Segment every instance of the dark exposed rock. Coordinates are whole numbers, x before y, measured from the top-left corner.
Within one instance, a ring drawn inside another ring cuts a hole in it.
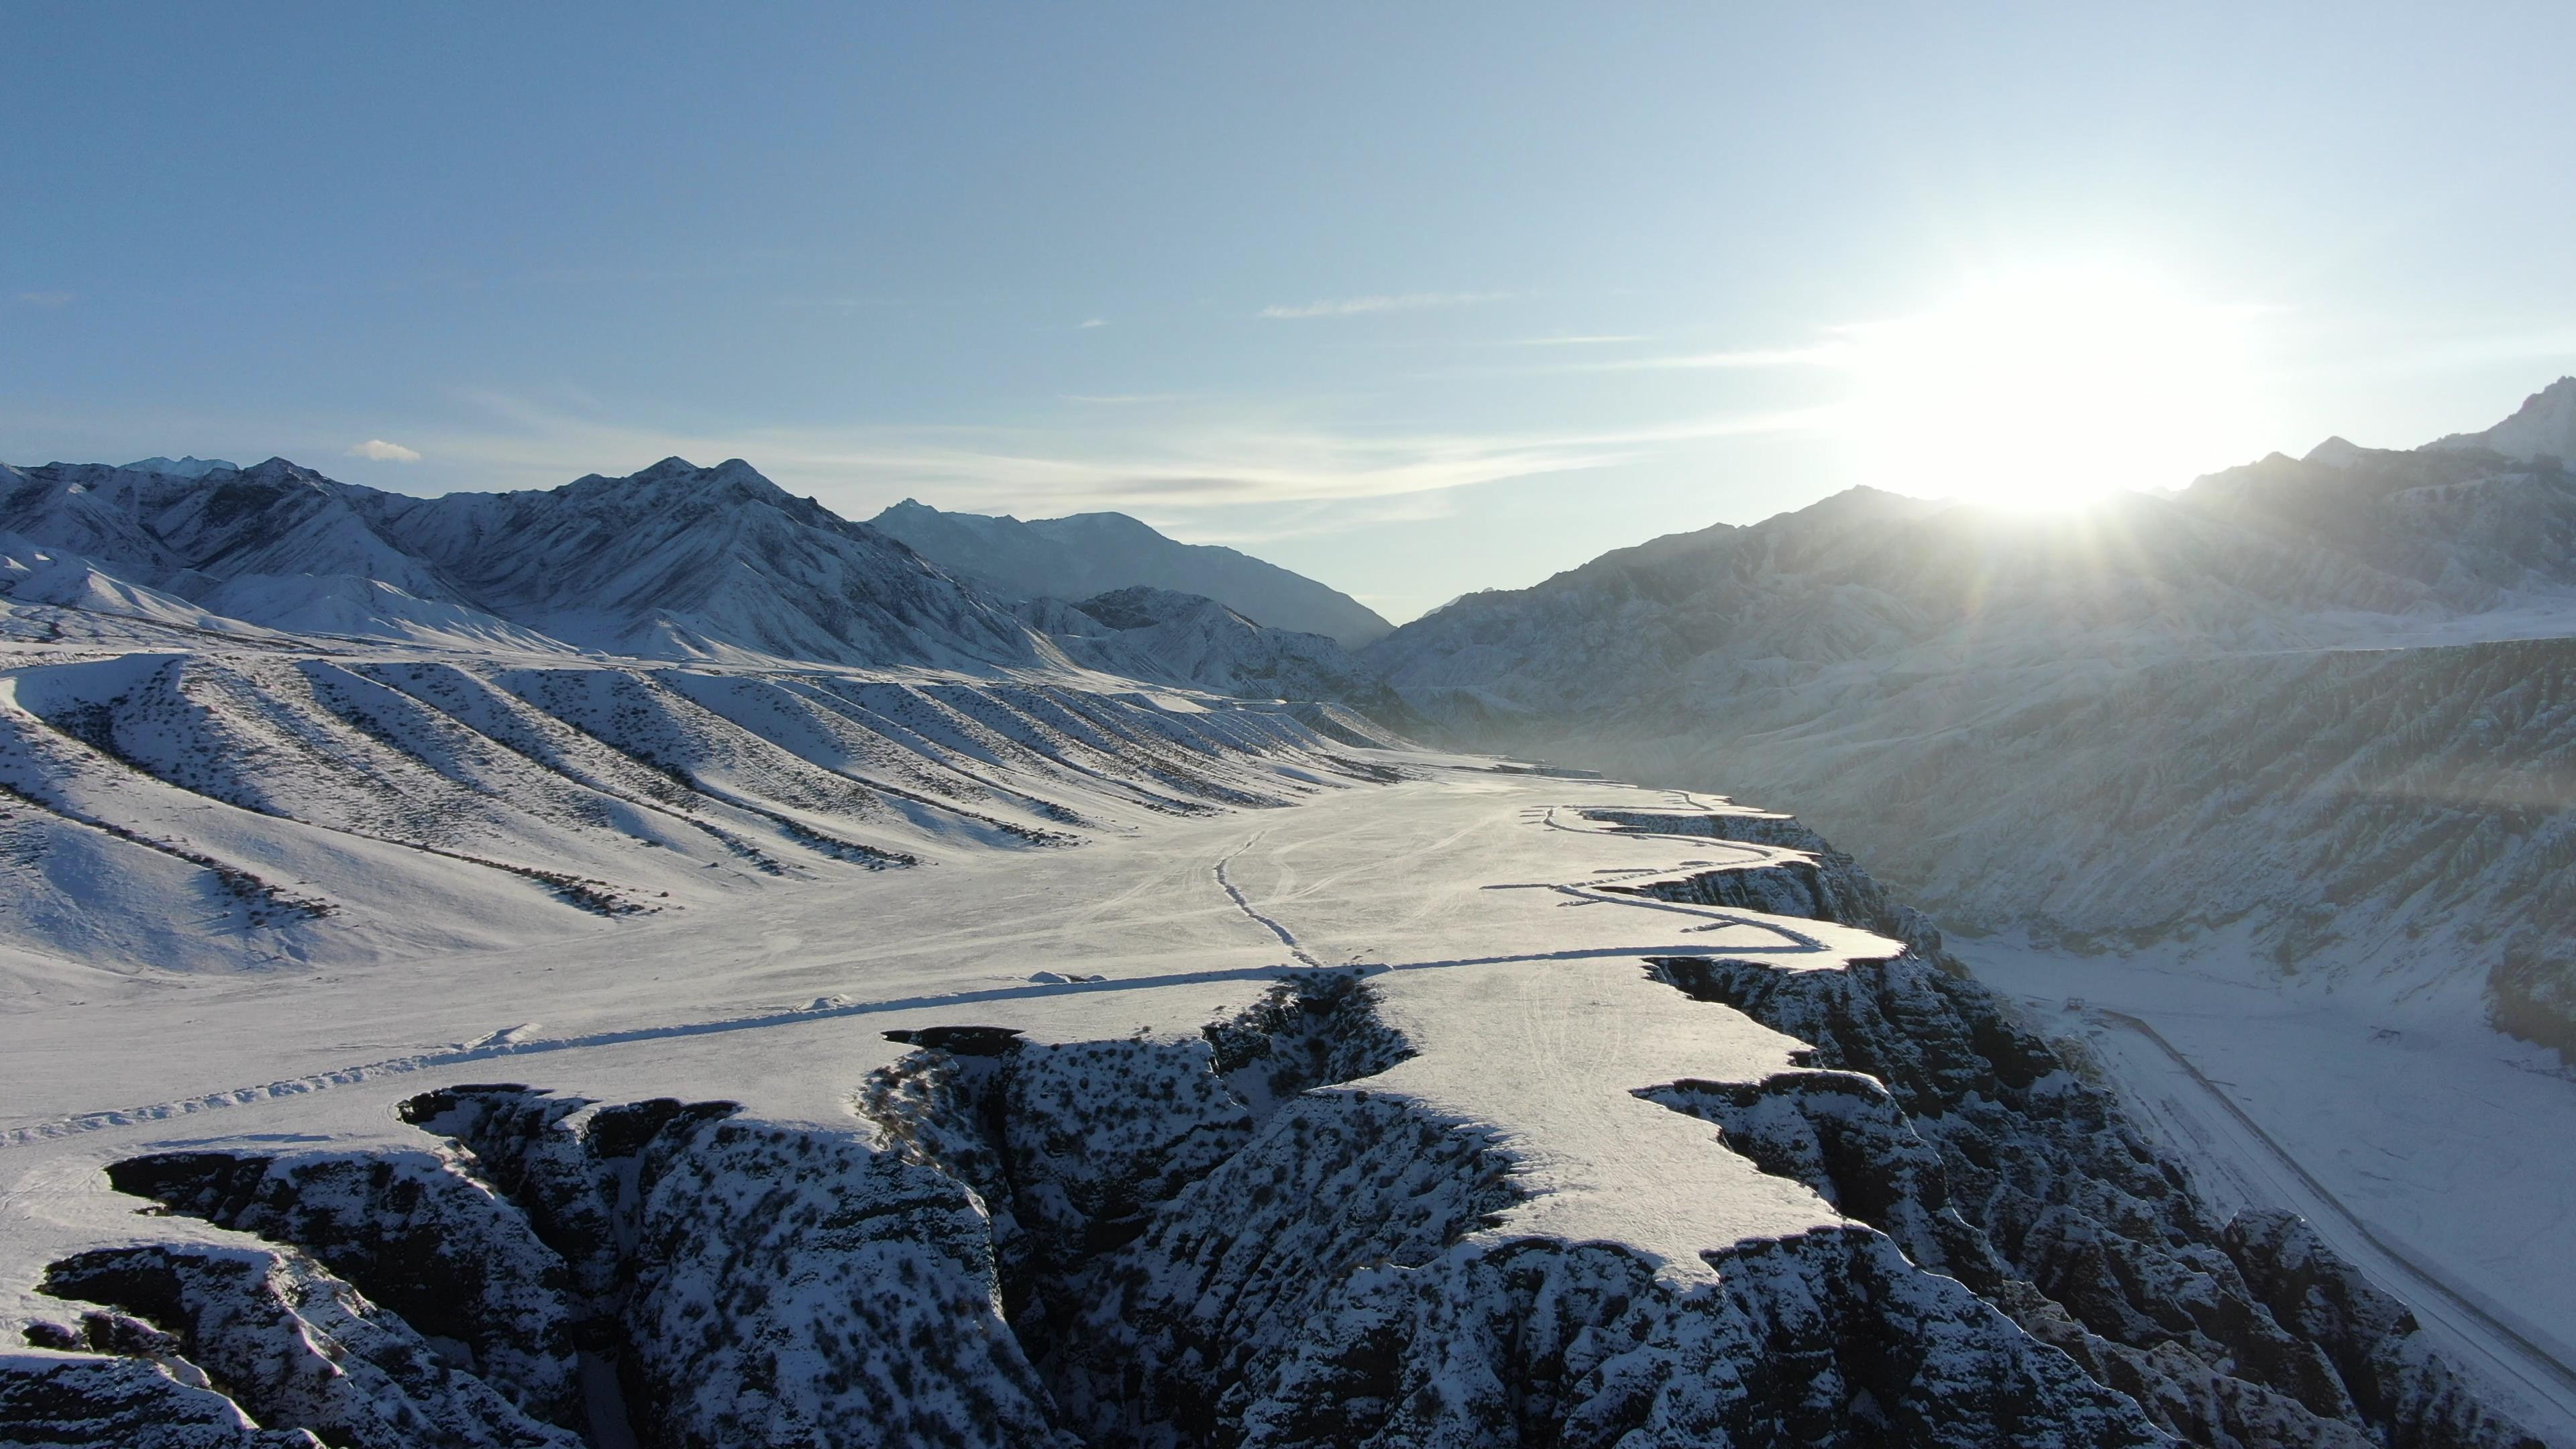
[[[891,1030],[882,1033],[886,1040],[944,1051],[963,1056],[996,1056],[1018,1048],[1020,1032],[1015,1028],[965,1025]]]
[[[187,1362],[202,1368],[215,1387],[265,1423],[309,1429],[326,1443],[352,1449],[580,1449],[578,1435],[530,1418],[476,1376],[459,1371],[398,1316],[375,1306],[319,1264],[293,1250],[165,1244],[93,1251],[55,1263],[41,1285],[48,1294],[120,1307],[178,1339]]]
[[[2284,1326],[2323,1348],[2365,1415],[2382,1428],[2391,1449],[2464,1443],[2491,1443],[2538,1449],[2541,1443],[2485,1408],[2455,1370],[2428,1347],[2413,1314],[2402,1303],[2374,1287],[2321,1242],[2305,1221],[2274,1209],[2240,1212],[2225,1228],[2224,1240],[2255,1292]]]
[[[606,1107],[503,1084],[423,1095],[407,1107],[417,1124],[465,1140],[569,1262],[587,1311],[585,1344],[618,1356],[638,1437],[659,1449],[1058,1442],[1046,1393],[1001,1313],[991,1228],[976,1195],[958,1179],[842,1132],[734,1121],[732,1104],[659,1100]]]
[[[536,1418],[562,1425],[581,1422],[564,1264],[536,1236],[524,1215],[474,1176],[458,1154],[426,1150],[412,1152],[318,1153],[282,1158],[203,1152],[163,1154],[115,1162],[107,1173],[118,1190],[159,1202],[165,1209],[300,1247],[424,1335],[454,1345],[449,1354]]]
[[[306,1429],[262,1429],[231,1399],[205,1386],[202,1375],[191,1367],[138,1358],[67,1357],[19,1352],[0,1354],[0,1442],[13,1446],[114,1446],[118,1449],[318,1449],[322,1442]]]

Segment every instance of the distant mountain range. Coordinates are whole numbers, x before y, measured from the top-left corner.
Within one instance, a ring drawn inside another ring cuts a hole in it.
[[[1086,669],[1225,692],[1308,698],[1368,696],[1366,672],[1330,637],[1257,623],[1209,599],[1150,588],[1104,565],[1092,575],[1121,581],[1102,619],[1065,600],[1024,598],[928,560],[889,534],[788,494],[739,459],[704,469],[673,457],[626,478],[586,477],[556,490],[419,498],[344,483],[280,458],[245,469],[218,460],[153,458],[131,465],[57,464],[0,472],[0,598],[71,607],[196,630],[257,630],[547,654],[590,652],[654,660],[926,667],[981,672]],[[1111,514],[1085,524],[1132,543],[1131,530],[1189,559],[1208,554],[1261,589],[1340,599],[1320,585],[1227,550],[1191,550]]]
[[[1181,544],[1123,513],[1090,513],[1036,520],[946,512],[909,499],[881,512],[869,523],[950,570],[1006,594],[1074,600],[1136,585],[1204,596],[1263,626],[1326,635],[1355,650],[1391,632],[1393,625],[1359,602],[1325,585],[1227,547]]]
[[[2209,476],[2178,495],[2130,496],[2067,515],[2017,515],[1857,489],[1749,527],[1718,526],[1617,551],[1528,589],[1475,593],[1404,627],[1362,656],[1411,705],[1463,743],[1536,752],[1653,783],[1743,791],[1790,804],[1951,923],[2099,941],[2241,941],[2281,971],[2323,972],[2442,1011],[2485,1016],[2576,1055],[2576,953],[2564,944],[2576,833],[2576,492],[2566,464],[2576,379],[2561,379],[2497,427],[2407,452],[2361,448],[2339,439]]]

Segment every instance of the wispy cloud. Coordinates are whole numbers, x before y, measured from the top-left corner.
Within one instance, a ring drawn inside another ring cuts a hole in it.
[[[1508,340],[1500,345],[1518,347],[1541,347],[1586,346],[1639,343],[1653,340],[1650,336],[1626,334],[1599,334],[1595,335],[1567,335],[1535,337]]]
[[[1476,304],[1505,299],[1508,293],[1406,293],[1314,301],[1298,305],[1273,304],[1254,314],[1261,319],[1290,320],[1347,316],[1381,312]]]
[[[1096,317],[1091,317],[1079,323],[1076,330],[1089,330],[1108,326],[1106,318]]]
[[[1186,400],[1191,394],[1173,392],[1161,393],[1111,394],[1064,394],[1066,401],[1091,405],[1122,406],[1167,403]]]
[[[1858,359],[1865,329],[1856,327],[1830,328],[1823,340],[1798,346],[1736,348],[1604,358],[1569,358],[1465,365],[1419,374],[1426,377],[1520,376],[1626,372],[1759,370],[1842,367]],[[1562,348],[1586,344],[1603,345],[1652,340],[1646,337],[1606,336],[1519,339],[1497,345],[1515,349]]]
[[[378,461],[408,463],[421,461],[423,454],[408,447],[380,439],[371,439],[348,448],[348,455]]]
[[[1249,505],[1399,498],[1497,481],[1612,466],[1695,440],[1811,428],[1819,416],[1810,412],[1708,416],[1631,429],[1464,433],[1352,428],[1260,416],[1135,419],[1111,412],[1097,425],[1057,428],[757,428],[692,432],[633,425],[587,412],[566,412],[514,397],[482,394],[495,428],[423,439],[447,466],[476,469],[491,487],[548,486],[591,471],[620,473],[675,454],[706,464],[741,456],[793,491],[815,493],[843,512],[867,511],[910,493],[955,508],[1042,514],[1091,508],[1218,509]]]
[[[1856,348],[1847,341],[1833,340],[1801,347],[1731,349],[1568,364],[1567,370],[1598,371],[1669,370],[1742,370],[1836,365],[1850,361]]]
[[[75,294],[65,290],[38,290],[18,293],[16,300],[23,304],[44,309],[54,309],[67,306],[76,299]]]

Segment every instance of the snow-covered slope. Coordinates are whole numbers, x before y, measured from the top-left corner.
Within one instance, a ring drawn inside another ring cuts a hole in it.
[[[214,472],[239,472],[238,465],[226,460],[216,459],[203,459],[190,455],[174,460],[161,455],[124,465],[127,470],[140,472],[159,473],[185,478],[201,477]]]
[[[436,567],[485,608],[559,638],[618,654],[694,658],[747,656],[855,664],[1024,665],[1041,662],[1035,643],[1009,614],[887,537],[789,495],[738,459],[706,470],[670,458],[626,479],[591,476],[550,492],[411,498],[374,492],[361,503],[373,528]]]
[[[1390,723],[1404,717],[1401,703],[1351,654],[1330,637],[1262,626],[1217,602],[1198,595],[1136,586],[1099,595],[1068,607],[1051,600],[1033,600],[1020,610],[1076,662],[1109,673],[1174,682],[1247,698],[1330,701],[1356,706]]]
[[[288,963],[340,963],[614,929],[619,922],[731,901],[773,884],[911,866],[956,851],[1045,849],[1162,814],[1282,804],[1374,774],[1341,761],[1342,740],[1373,737],[1355,715],[1311,724],[1297,712],[1212,699],[1124,697],[1057,685],[708,668],[220,650],[114,654],[56,648],[0,673],[0,785],[13,803],[0,870],[12,882],[0,942],[60,963],[39,973],[0,975],[11,998],[102,990],[170,969],[240,971]]]
[[[1096,513],[1037,520],[945,512],[910,499],[880,512],[870,523],[953,571],[1015,596],[1078,599],[1140,585],[1209,597],[1240,614],[1271,628],[1325,635],[1354,650],[1386,634],[1393,627],[1368,607],[1322,584],[1226,547],[1179,544],[1123,513]]]
[[[2431,446],[2448,449],[2486,449],[2527,462],[2545,456],[2568,462],[2576,461],[2576,377],[2564,377],[2529,398],[2509,419],[2479,433],[2449,435]]]
[[[416,498],[343,484],[279,458],[245,471],[163,472],[69,464],[10,471],[0,528],[94,558],[132,578],[261,626],[425,641],[544,649],[571,646],[637,657],[1013,667],[1046,663],[1046,648],[1002,608],[880,534],[785,493],[738,460],[705,470],[672,458],[625,479],[589,477],[553,491]]]
[[[1826,825],[1953,921],[2087,938],[2136,939],[2239,923],[2277,961],[2478,1021],[2490,1005],[2513,1029],[2576,1047],[2576,968],[2551,946],[2568,907],[2558,889],[2576,794],[2561,778],[2576,724],[2561,703],[2563,647],[2503,642],[2576,636],[2576,480],[2552,459],[2521,460],[2479,447],[2365,450],[2333,439],[2298,461],[2277,454],[2166,497],[2131,496],[2077,515],[2018,517],[1858,490],[1749,528],[1717,528],[1620,551],[1529,590],[1469,596],[1366,651],[1410,703],[1462,735],[1662,782],[1748,781]]]

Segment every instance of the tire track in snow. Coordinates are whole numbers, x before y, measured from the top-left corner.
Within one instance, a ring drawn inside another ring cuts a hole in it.
[[[1231,861],[1252,848],[1266,832],[1257,832],[1241,846],[1214,862],[1214,877],[1241,913],[1271,931],[1299,962],[1308,967],[1320,967],[1322,963],[1318,962],[1299,945],[1294,935],[1278,921],[1255,908],[1246,896],[1231,880],[1226,867]]]

